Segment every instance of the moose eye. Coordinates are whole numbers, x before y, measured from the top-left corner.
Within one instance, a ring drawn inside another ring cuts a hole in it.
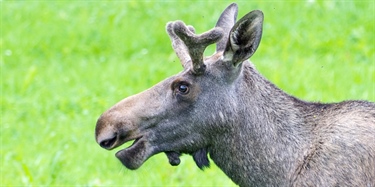
[[[188,85],[184,84],[180,84],[178,87],[178,91],[182,94],[187,94],[189,92],[189,88]]]
[[[180,95],[180,96],[188,94],[190,92],[190,88],[191,84],[188,82],[179,80],[175,80],[172,84],[171,86],[172,92],[173,90],[174,95]]]

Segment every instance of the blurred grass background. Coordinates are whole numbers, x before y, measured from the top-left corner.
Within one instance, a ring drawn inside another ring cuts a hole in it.
[[[172,49],[165,28],[166,22],[179,19],[194,26],[199,34],[213,27],[221,12],[231,2],[227,1],[7,1],[1,0],[0,50],[1,86],[1,181],[0,186],[159,186],[236,186],[217,167],[213,166],[202,173],[189,156],[183,156],[181,166],[175,167],[170,166],[164,154],[152,157],[138,171],[130,171],[124,168],[114,156],[116,151],[109,152],[99,148],[94,139],[94,131],[96,120],[102,112],[124,97],[137,93],[178,72],[182,69]],[[375,1],[327,1],[309,0],[307,1],[238,1],[239,9],[239,18],[253,9],[260,9],[265,13],[264,34],[259,48],[251,59],[263,75],[288,93],[306,100],[325,102],[336,102],[349,99],[359,99],[375,101]],[[207,54],[213,53],[214,47],[209,47]]]

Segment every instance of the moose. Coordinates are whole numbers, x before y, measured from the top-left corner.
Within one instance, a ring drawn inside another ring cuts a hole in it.
[[[182,154],[190,154],[199,168],[203,169],[210,166],[208,155],[217,166],[239,186],[375,186],[375,103],[367,101],[346,101],[328,104],[303,101],[284,92],[261,75],[248,59],[254,54],[260,42],[262,34],[263,14],[260,10],[251,11],[236,22],[238,8],[237,4],[232,4],[224,10],[214,28],[201,34],[196,34],[194,28],[180,21],[169,22],[166,27],[173,48],[183,67],[183,71],[162,81],[147,90],[122,100],[101,115],[97,122],[95,132],[97,143],[104,148],[110,150],[132,140],[132,145],[117,152],[116,156],[124,166],[132,170],[139,168],[147,159],[156,154],[165,153],[171,165],[178,165]],[[210,44],[216,44],[216,51],[212,56],[204,57],[204,51]]]

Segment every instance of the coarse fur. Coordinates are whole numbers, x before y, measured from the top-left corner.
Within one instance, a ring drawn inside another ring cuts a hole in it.
[[[96,124],[96,140],[103,148],[112,149],[134,139],[133,145],[116,153],[120,161],[129,169],[137,169],[150,157],[158,153],[165,152],[171,165],[179,165],[181,153],[191,154],[198,167],[202,169],[209,166],[208,154],[215,163],[220,168],[239,186],[375,186],[375,104],[367,101],[345,101],[340,103],[326,104],[306,102],[287,94],[263,77],[248,60],[258,47],[262,33],[263,13],[257,10],[249,13],[236,22],[237,4],[231,4],[221,15],[215,28],[200,35],[196,35],[194,29],[180,21],[167,23],[167,31],[172,41],[172,45],[184,68],[182,72],[166,79],[145,91],[124,99],[101,115]],[[202,55],[205,48],[212,43],[217,43],[217,50],[215,54],[203,59]]]

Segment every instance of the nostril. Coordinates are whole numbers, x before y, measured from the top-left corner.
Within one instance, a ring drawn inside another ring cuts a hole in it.
[[[114,137],[107,139],[102,140],[99,144],[102,148],[109,149],[111,149],[115,143],[117,138],[116,134]]]

